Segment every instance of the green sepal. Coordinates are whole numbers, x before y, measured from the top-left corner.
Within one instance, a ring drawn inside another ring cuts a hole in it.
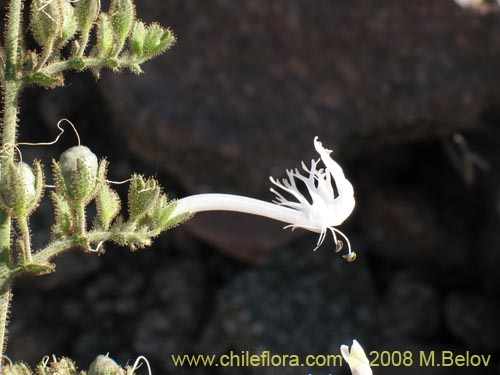
[[[78,158],[77,162],[77,166],[76,170],[72,172],[70,176],[66,177],[66,181],[68,192],[68,196],[76,202],[83,203],[87,203],[92,197],[92,195],[96,187],[96,176],[91,173],[84,160]]]
[[[55,223],[52,229],[52,237],[57,239],[64,238],[71,235],[72,231],[73,223],[71,210],[69,205],[67,201],[64,197],[57,193],[53,191],[51,194],[51,199],[53,203],[54,207],[55,215]]]
[[[30,15],[30,25],[33,36],[35,40],[40,47],[45,48],[50,44],[60,35],[64,20],[63,9],[63,2],[67,0],[53,0],[49,2],[45,2],[41,0],[33,0],[31,4]]]
[[[51,273],[55,271],[55,264],[41,264],[32,263],[28,264],[24,264],[23,269],[25,272],[32,273],[38,275],[45,275]]]
[[[78,24],[78,29],[82,34],[86,33],[87,34],[89,33],[94,23],[97,19],[100,11],[100,0],[80,0],[74,3],[75,14]]]
[[[78,26],[77,18],[76,18],[72,2],[68,1],[63,1],[62,6],[62,11],[63,19],[61,29],[55,41],[56,48],[61,49],[75,34],[77,30]]]
[[[113,30],[109,17],[106,13],[100,13],[97,24],[97,42],[94,49],[94,54],[99,57],[109,57],[112,51],[114,41],[114,37]]]
[[[130,222],[136,222],[146,215],[154,206],[160,194],[160,190],[155,179],[150,178],[145,181],[142,176],[134,174],[131,179],[128,195],[128,209]]]
[[[175,37],[172,32],[168,29],[162,28],[158,23],[153,23],[148,27],[144,42],[144,57],[151,58],[163,52],[173,45],[175,41]]]
[[[115,37],[114,54],[116,57],[122,49],[126,40],[130,33],[134,24],[135,16],[135,6],[131,0],[112,0],[109,11],[111,19],[111,23]]]
[[[32,213],[38,206],[43,196],[44,190],[45,176],[43,172],[43,168],[41,164],[37,159],[33,163],[33,171],[35,178],[35,194],[33,200],[28,208],[28,214]]]
[[[54,181],[55,189],[58,195],[62,197],[62,196],[66,197],[67,195],[67,189],[65,179],[62,173],[61,167],[59,163],[53,159],[52,160],[52,176]]]
[[[39,72],[35,72],[29,75],[29,82],[36,84],[45,88],[52,88],[59,87],[64,85],[64,80],[62,74],[51,75],[40,71]]]
[[[143,55],[145,38],[146,38],[146,29],[145,24],[141,21],[134,22],[135,23],[129,39],[130,47],[131,52],[135,55],[141,56]]]
[[[97,212],[95,224],[96,228],[107,230],[109,229],[113,220],[118,214],[120,210],[121,204],[120,200],[119,195],[106,184],[103,184],[100,189],[96,197],[96,210]]]
[[[181,224],[192,215],[188,213],[179,215],[172,217],[172,213],[174,212],[176,205],[176,201],[168,201],[166,194],[161,194],[151,212],[138,222],[142,225],[146,225],[157,234],[177,226]]]

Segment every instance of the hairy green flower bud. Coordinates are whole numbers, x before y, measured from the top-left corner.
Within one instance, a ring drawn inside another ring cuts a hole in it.
[[[153,208],[160,194],[160,189],[157,185],[157,182],[151,178],[145,181],[141,175],[133,175],[130,184],[128,195],[128,208],[130,221],[134,222],[141,219],[143,217]]]
[[[96,55],[100,57],[107,57],[110,55],[113,44],[114,38],[113,31],[108,15],[104,13],[101,13],[97,24],[97,42],[95,52]]]
[[[42,47],[46,47],[52,43],[61,33],[64,22],[64,7],[63,5],[66,0],[53,0],[48,2],[41,0],[33,0],[31,4],[30,17],[30,25],[33,36],[36,42]]]
[[[61,29],[59,35],[57,36],[56,43],[57,48],[60,49],[74,36],[77,30],[78,25],[74,10],[72,3],[68,1],[64,1],[62,5],[63,11],[62,13],[63,17],[63,21]]]
[[[132,32],[130,36],[130,48],[133,54],[140,56],[142,56],[143,52],[145,39],[146,35],[146,29],[144,23],[141,21],[137,21],[134,25]]]
[[[65,178],[69,178],[77,169],[78,165],[78,161],[80,158],[88,169],[91,175],[97,176],[98,165],[98,161],[97,157],[88,147],[79,145],[70,148],[62,153],[59,160],[63,174]]]
[[[75,15],[78,22],[78,26],[79,30],[83,33],[88,33],[97,19],[100,11],[100,0],[80,0],[74,3]]]
[[[43,174],[41,166],[38,162],[34,163],[35,169],[35,174],[29,165],[20,161],[19,163],[9,163],[7,169],[3,174],[1,179],[0,194],[0,205],[11,211],[14,217],[19,217],[27,215],[35,208],[41,198],[43,187]]]
[[[116,38],[115,54],[118,54],[122,49],[125,42],[131,31],[134,24],[135,16],[135,7],[132,0],[112,0],[110,7],[109,12],[111,18],[111,22],[114,34]]]
[[[66,188],[66,194],[77,202],[85,202],[92,198],[94,192],[97,184],[98,166],[97,156],[86,146],[74,146],[62,153],[59,162],[60,169]]]
[[[168,29],[164,29],[159,25],[154,23],[148,27],[144,42],[144,55],[148,57],[153,57],[164,51],[170,47],[175,42],[175,38],[172,32]]]
[[[125,375],[125,370],[120,367],[115,361],[107,356],[99,355],[91,364],[88,371],[88,375]]]

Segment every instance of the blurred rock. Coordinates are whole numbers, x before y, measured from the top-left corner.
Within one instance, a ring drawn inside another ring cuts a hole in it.
[[[366,224],[366,234],[368,242],[373,253],[403,264],[421,264],[425,263],[440,267],[459,267],[467,258],[467,244],[458,237],[451,234],[446,226],[440,218],[438,212],[428,199],[417,190],[406,190],[400,188],[392,191],[382,190],[372,192],[367,203],[363,208],[363,220]]]
[[[44,276],[38,279],[38,286],[43,289],[52,290],[62,287],[65,285],[72,284],[76,285],[79,281],[84,279],[97,272],[101,265],[101,262],[96,254],[87,254],[78,249],[73,249],[73,250],[63,254],[53,261],[56,265],[56,272]]]
[[[452,293],[445,299],[445,317],[448,328],[454,335],[462,340],[468,350],[499,351],[500,347],[498,332],[500,332],[500,321],[497,316],[500,316],[500,304],[497,298],[489,298],[488,296],[477,294],[472,294]]]
[[[379,311],[380,333],[387,337],[391,337],[393,341],[403,338],[423,339],[431,337],[435,334],[440,322],[440,318],[439,295],[431,286],[421,282],[409,279],[406,274],[400,274],[395,276],[385,292],[381,306]]]
[[[206,287],[205,273],[201,263],[194,259],[186,259],[174,262],[156,270],[152,278],[152,284],[145,302],[149,307],[144,309],[137,323],[133,345],[135,350],[145,356],[150,360],[159,364],[170,372],[190,374],[188,368],[175,368],[170,358],[170,354],[185,354],[193,352],[195,339],[205,316],[204,311],[209,296]]]
[[[271,353],[291,353],[301,355],[317,353],[338,353],[340,344],[351,342],[353,337],[369,342],[370,331],[374,326],[373,314],[377,296],[370,275],[363,260],[348,264],[339,256],[335,256],[332,250],[325,247],[312,254],[309,241],[302,241],[294,244],[293,248],[271,255],[265,265],[244,272],[219,292],[214,315],[205,329],[199,348],[199,352],[220,354],[232,350],[236,353],[243,351],[258,353],[268,349]],[[245,374],[269,374],[276,373],[273,367],[240,369]],[[286,368],[287,374],[304,373],[305,369],[301,367],[299,372],[292,368]]]
[[[340,160],[361,156],[368,151],[387,145],[437,137],[477,126],[483,114],[500,103],[500,80],[497,63],[500,57],[500,17],[479,15],[462,9],[452,1],[415,0],[313,2],[281,0],[270,3],[265,0],[237,3],[225,0],[202,3],[191,0],[145,1],[138,3],[138,13],[172,27],[180,40],[165,56],[145,65],[145,76],[107,74],[100,85],[113,115],[113,122],[132,151],[170,173],[190,192],[220,191],[259,195],[270,186],[266,177],[283,175],[286,167],[294,167],[314,156],[312,138],[318,134],[327,146],[333,148]]]

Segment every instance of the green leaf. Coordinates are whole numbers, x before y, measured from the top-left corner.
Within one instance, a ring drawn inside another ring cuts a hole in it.
[[[38,275],[43,275],[51,273],[55,271],[55,265],[53,264],[39,264],[31,263],[23,266],[24,271]]]
[[[43,87],[48,88],[53,88],[64,85],[64,80],[62,74],[53,75],[47,74],[43,72],[34,72],[29,77],[29,81]]]

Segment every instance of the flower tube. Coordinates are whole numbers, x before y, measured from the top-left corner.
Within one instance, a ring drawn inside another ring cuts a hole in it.
[[[349,261],[353,261],[357,255],[352,251],[350,242],[345,234],[336,228],[348,218],[355,207],[354,190],[352,185],[346,178],[340,165],[330,157],[331,150],[324,148],[316,136],[314,140],[314,146],[320,157],[316,160],[312,160],[309,167],[302,163],[303,172],[298,169],[286,171],[288,178],[280,180],[269,177],[275,188],[269,189],[277,196],[272,203],[242,196],[225,194],[202,194],[190,196],[178,200],[173,215],[211,211],[234,211],[267,217],[289,224],[284,228],[302,228],[320,234],[314,250],[318,249],[324,241],[329,230],[332,234],[335,242],[337,252],[343,248],[343,241],[336,236],[342,237],[346,242],[349,251],[343,256]],[[308,191],[306,196],[300,190],[301,185]]]

